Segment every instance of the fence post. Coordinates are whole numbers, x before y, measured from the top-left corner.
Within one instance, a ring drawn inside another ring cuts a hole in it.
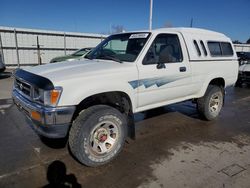
[[[18,69],[20,66],[20,62],[19,55],[18,46],[17,33],[15,28],[14,31],[15,41],[16,53],[17,57]]]
[[[66,35],[64,31],[64,53],[66,56]]]
[[[38,60],[38,64],[41,65],[42,63],[41,55],[40,50],[39,38],[37,34],[37,52]]]
[[[4,59],[4,55],[2,42],[1,33],[0,34],[0,47],[1,53],[0,52],[1,55],[2,61],[5,65]]]

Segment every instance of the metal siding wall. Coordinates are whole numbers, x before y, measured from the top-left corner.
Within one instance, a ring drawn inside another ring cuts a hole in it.
[[[14,34],[12,33],[1,33],[3,46],[12,47],[10,46],[15,46]]]
[[[67,37],[66,40],[66,44],[67,48],[76,48],[75,45],[75,43],[74,38],[71,37]]]
[[[42,61],[42,63],[47,63],[53,58],[59,56],[63,56],[65,52],[64,51],[64,33],[60,32],[40,30],[20,29],[16,28],[17,35],[18,49],[19,55],[20,65],[31,65],[38,64],[37,47],[37,36],[38,36]],[[69,33],[66,32],[66,54],[69,54],[73,52],[77,49],[88,47],[94,47],[102,41],[106,36],[99,35],[95,34]],[[15,41],[14,28],[4,27],[0,27],[0,32],[2,40],[3,48],[4,59],[6,66],[17,66],[18,62],[17,60],[16,47]]]
[[[250,52],[250,44],[234,44],[234,45],[236,52]]]
[[[45,50],[41,50],[42,56],[41,54],[42,62],[42,63],[46,63],[48,62],[53,58],[59,56],[64,56],[64,51],[60,50],[54,51],[56,50],[51,51]],[[37,60],[36,61],[37,63]]]

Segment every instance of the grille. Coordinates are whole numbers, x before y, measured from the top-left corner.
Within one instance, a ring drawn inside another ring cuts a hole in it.
[[[32,92],[31,92],[32,90],[31,85],[28,84],[18,79],[15,79],[15,88],[22,93],[30,98],[32,97]]]

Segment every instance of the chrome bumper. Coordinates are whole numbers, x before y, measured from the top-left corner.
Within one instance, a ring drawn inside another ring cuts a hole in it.
[[[62,138],[66,136],[68,132],[69,127],[71,123],[72,118],[75,111],[75,106],[55,107],[46,107],[33,102],[29,100],[22,96],[19,92],[14,89],[12,93],[12,97],[14,102],[20,111],[24,113],[28,119],[32,120],[32,127],[37,133],[46,137],[53,138]],[[32,119],[31,114],[31,112],[35,112],[34,111],[39,113],[41,116],[41,120],[39,121]]]

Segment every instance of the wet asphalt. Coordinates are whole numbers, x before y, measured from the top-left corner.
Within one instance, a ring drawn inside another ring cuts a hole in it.
[[[171,151],[182,143],[186,143],[198,145],[203,143],[224,142],[235,143],[239,148],[243,147],[246,143],[239,141],[236,137],[243,134],[250,137],[250,88],[245,87],[241,88],[229,88],[227,91],[225,104],[219,117],[216,121],[205,121],[200,118],[194,105],[190,101],[150,110],[142,113],[135,114],[136,124],[136,141],[131,140],[127,141],[124,148],[117,158],[110,163],[101,167],[93,168],[86,167],[75,160],[68,151],[68,147],[64,140],[52,140],[41,138],[35,134],[24,117],[13,104],[11,100],[5,99],[0,99],[0,187],[42,187],[48,185],[53,177],[60,177],[57,172],[65,172],[63,177],[73,184],[77,187],[101,187],[118,188],[137,187],[150,180],[156,180],[157,178],[153,173],[153,166],[174,157],[174,155]],[[182,149],[186,149],[185,144]]]

